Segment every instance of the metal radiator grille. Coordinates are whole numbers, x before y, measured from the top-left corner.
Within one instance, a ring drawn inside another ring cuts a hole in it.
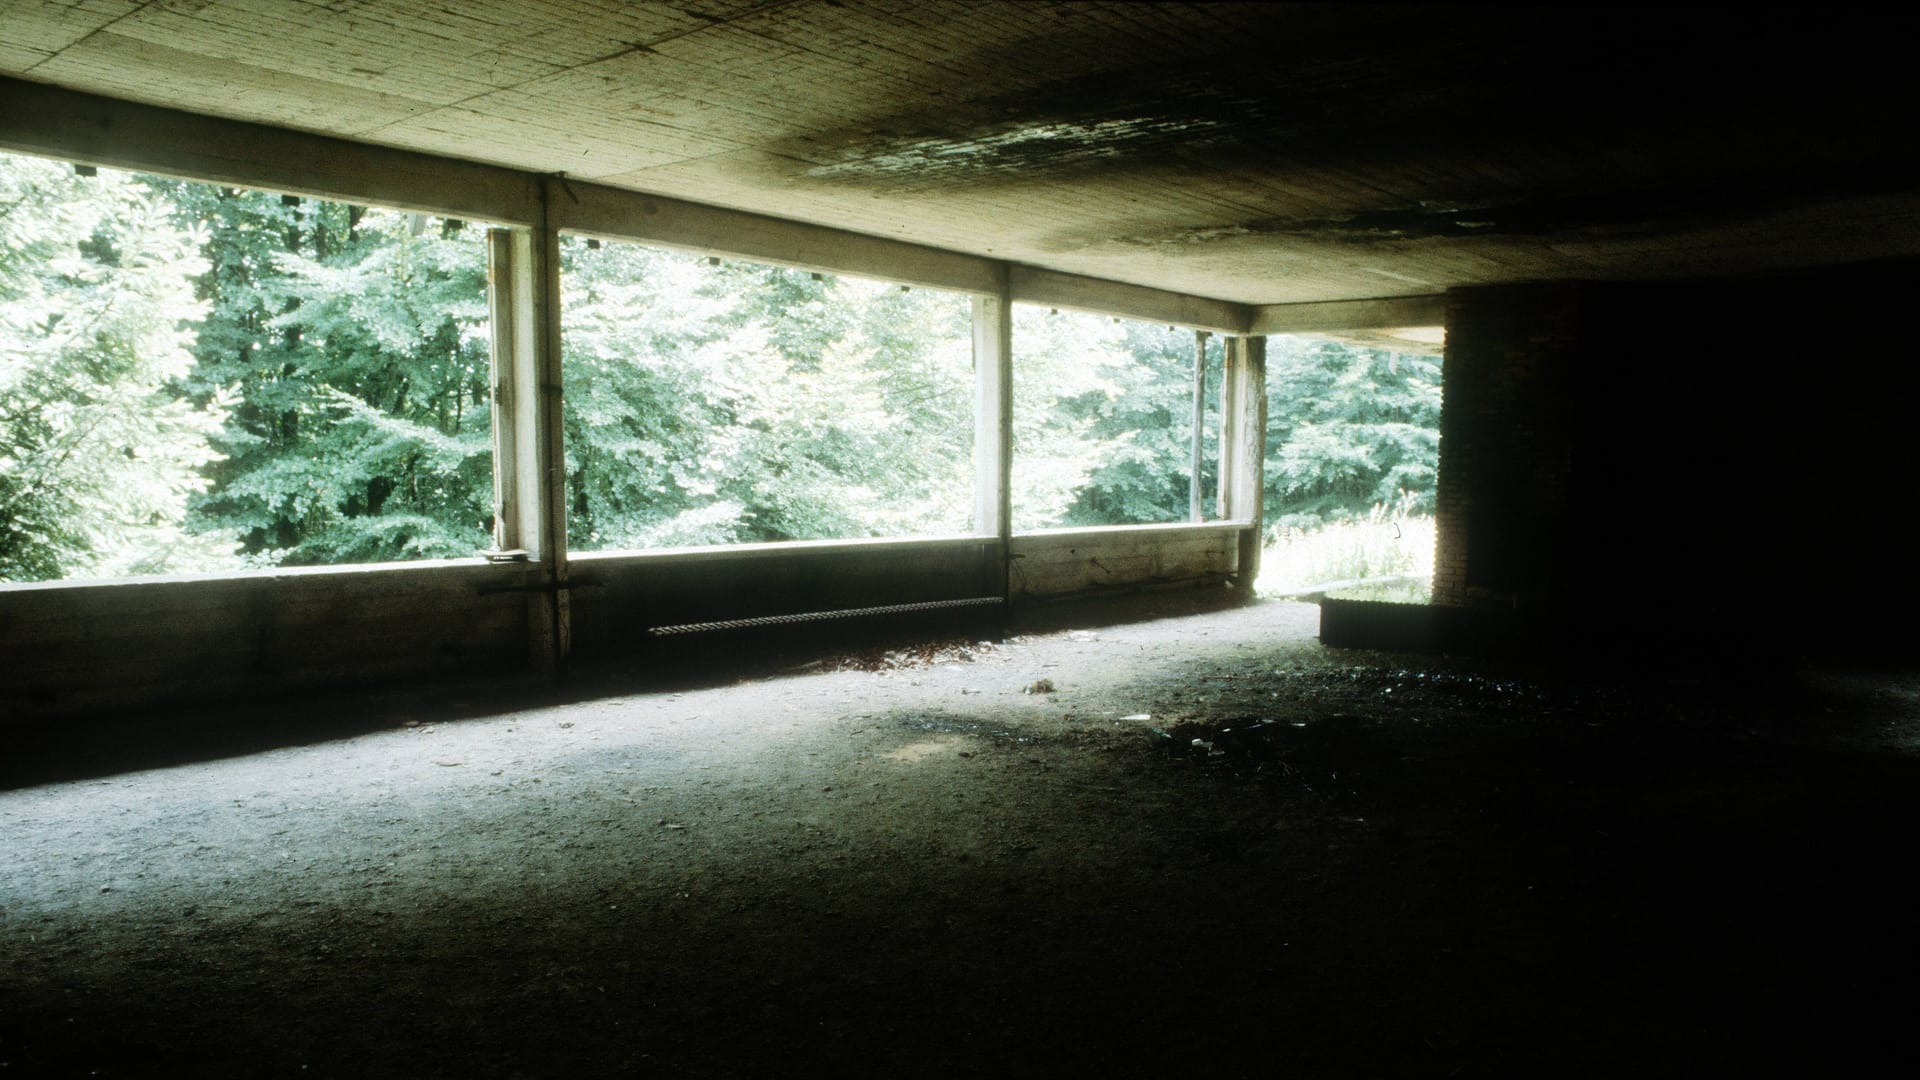
[[[990,607],[1004,605],[1004,599],[997,597],[979,597],[950,600],[778,615],[653,627],[648,630],[649,635],[661,637],[704,632],[742,629],[915,613]]]

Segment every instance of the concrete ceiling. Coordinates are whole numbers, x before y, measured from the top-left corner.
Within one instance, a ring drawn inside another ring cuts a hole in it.
[[[123,99],[573,177],[1066,271],[1255,304],[1429,294],[1454,285],[1548,279],[1665,277],[1816,265],[1920,253],[1920,144],[1912,136],[1914,18],[1810,7],[1703,10],[1335,5],[743,0],[635,4],[604,0],[0,0],[0,74]]]

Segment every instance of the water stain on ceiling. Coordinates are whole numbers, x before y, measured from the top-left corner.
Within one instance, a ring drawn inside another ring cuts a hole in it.
[[[1254,236],[1380,241],[1606,230],[1653,233],[1689,214],[1732,221],[1794,203],[1909,185],[1919,155],[1888,143],[1904,110],[1904,72],[1871,56],[1815,88],[1796,82],[1794,61],[1832,35],[1780,27],[1731,26],[1716,12],[1663,15],[1656,34],[1645,20],[1602,11],[1549,16],[1516,11],[1508,25],[1462,22],[1445,9],[1417,14],[1397,9],[1376,33],[1288,48],[1283,38],[1053,80],[1035,74],[1015,89],[875,116],[864,123],[788,138],[780,153],[799,182],[887,194],[965,192],[1040,183],[1241,173],[1292,196],[1303,212],[1288,219],[1250,199],[1245,215],[1206,222],[1135,219],[1125,236],[1144,244],[1191,245]],[[1580,47],[1563,52],[1515,46],[1561,30]]]
[[[1267,162],[1324,158],[1339,140],[1328,133],[1385,129],[1431,112],[1435,95],[1411,73],[1344,57],[1293,65],[1280,87],[1271,76],[1251,80],[1223,78],[1223,73],[1257,59],[1243,54],[1226,54],[1197,65],[1164,65],[1084,76],[932,110],[888,116],[868,124],[791,141],[786,149],[793,157],[814,163],[804,170],[808,179],[859,183],[889,190],[932,190],[994,182],[1014,182],[1189,163],[1211,163],[1224,153]]]

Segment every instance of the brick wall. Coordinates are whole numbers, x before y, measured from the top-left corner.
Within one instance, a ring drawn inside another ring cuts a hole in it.
[[[1439,472],[1434,592],[1440,604],[1552,610],[1565,593],[1565,560],[1572,430],[1571,405],[1581,310],[1579,285],[1455,289],[1448,294]]]
[[[1920,348],[1905,316],[1920,291],[1920,261],[1899,261],[1815,272],[1667,283],[1580,283],[1452,290],[1448,298],[1435,583],[1437,603],[1527,613],[1520,623],[1576,649],[1642,655],[1889,655],[1920,660],[1920,572],[1912,568],[1914,539],[1904,521],[1920,485]]]

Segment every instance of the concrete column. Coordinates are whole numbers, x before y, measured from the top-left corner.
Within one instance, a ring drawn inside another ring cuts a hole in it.
[[[1250,591],[1258,575],[1264,527],[1263,506],[1266,411],[1265,338],[1260,336],[1226,337],[1225,371],[1223,375],[1220,498],[1220,517],[1249,525],[1241,536],[1235,583]]]
[[[1196,345],[1193,376],[1191,415],[1189,488],[1190,492],[1189,521],[1196,523],[1205,521],[1202,479],[1203,465],[1206,382],[1205,368],[1208,331],[1198,329],[1195,333]]]
[[[570,614],[565,526],[564,453],[562,444],[558,256],[558,234],[543,223],[531,228],[493,230],[489,235],[490,310],[493,348],[496,544],[504,552],[521,552],[535,572],[529,579],[530,653],[536,667],[558,674],[569,652]]]
[[[1012,303],[1003,283],[998,295],[974,297],[972,310],[975,389],[974,489],[975,493],[974,533],[995,536],[997,557],[990,587],[996,595],[1010,599],[1011,538],[1011,476],[1013,433]]]

